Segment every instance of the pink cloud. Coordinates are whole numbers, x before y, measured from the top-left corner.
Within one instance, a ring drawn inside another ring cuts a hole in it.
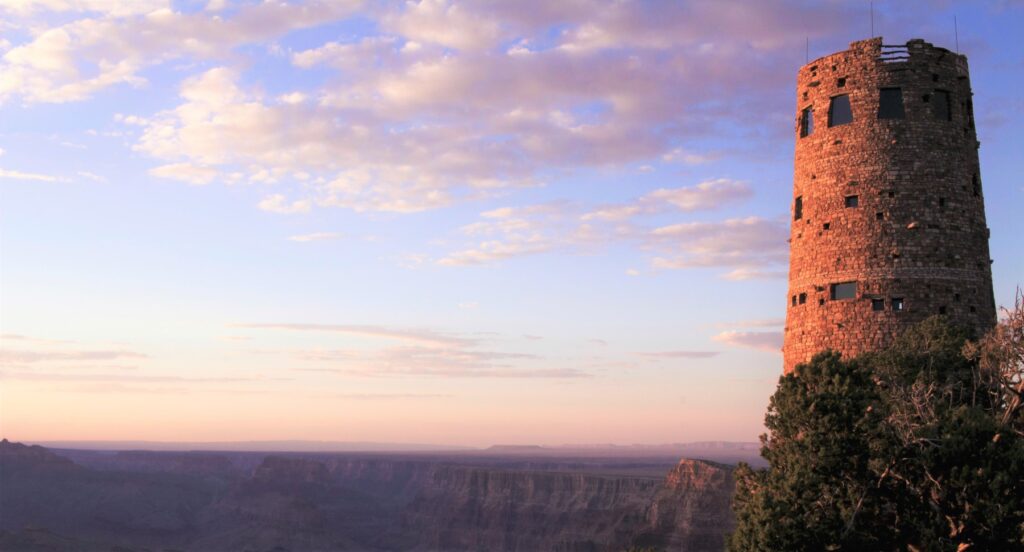
[[[775,332],[757,332],[735,331],[728,331],[717,334],[712,338],[716,341],[738,347],[752,348],[758,350],[781,354],[781,350],[783,343],[783,336],[781,331]]]

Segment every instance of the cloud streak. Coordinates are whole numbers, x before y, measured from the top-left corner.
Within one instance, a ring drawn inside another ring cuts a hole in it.
[[[713,340],[736,347],[750,348],[762,351],[780,354],[783,343],[783,336],[781,331],[774,332],[725,331],[713,336]]]

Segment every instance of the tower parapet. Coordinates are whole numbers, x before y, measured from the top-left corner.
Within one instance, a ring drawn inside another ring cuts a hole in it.
[[[832,349],[848,357],[887,346],[905,329],[934,314],[947,315],[953,323],[983,331],[995,323],[995,309],[973,107],[966,57],[915,38],[904,45],[884,45],[880,37],[852,43],[848,50],[822,57],[800,68],[798,75],[794,187],[791,216],[789,291],[783,354],[786,373],[821,350]]]

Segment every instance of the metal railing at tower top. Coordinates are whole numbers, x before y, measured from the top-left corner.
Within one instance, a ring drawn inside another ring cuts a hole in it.
[[[910,61],[910,53],[907,45],[888,45],[882,44],[880,49],[879,60],[884,63],[898,63]]]

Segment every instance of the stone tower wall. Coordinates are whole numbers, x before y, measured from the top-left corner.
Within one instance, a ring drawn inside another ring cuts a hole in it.
[[[886,346],[906,328],[934,314],[946,314],[953,322],[981,332],[994,324],[996,316],[976,138],[966,57],[915,39],[902,46],[883,46],[881,37],[850,44],[850,49],[815,60],[801,68],[798,75],[794,191],[791,213],[789,292],[783,353],[786,373],[821,350],[832,349],[847,357]],[[903,118],[879,118],[882,88],[900,88]],[[847,94],[853,118],[849,124],[828,125],[831,98]],[[813,129],[804,137],[803,110],[813,109]],[[832,298],[833,284],[856,282],[851,298],[841,298],[851,286],[838,286],[839,298]],[[948,96],[948,119],[941,109]]]

